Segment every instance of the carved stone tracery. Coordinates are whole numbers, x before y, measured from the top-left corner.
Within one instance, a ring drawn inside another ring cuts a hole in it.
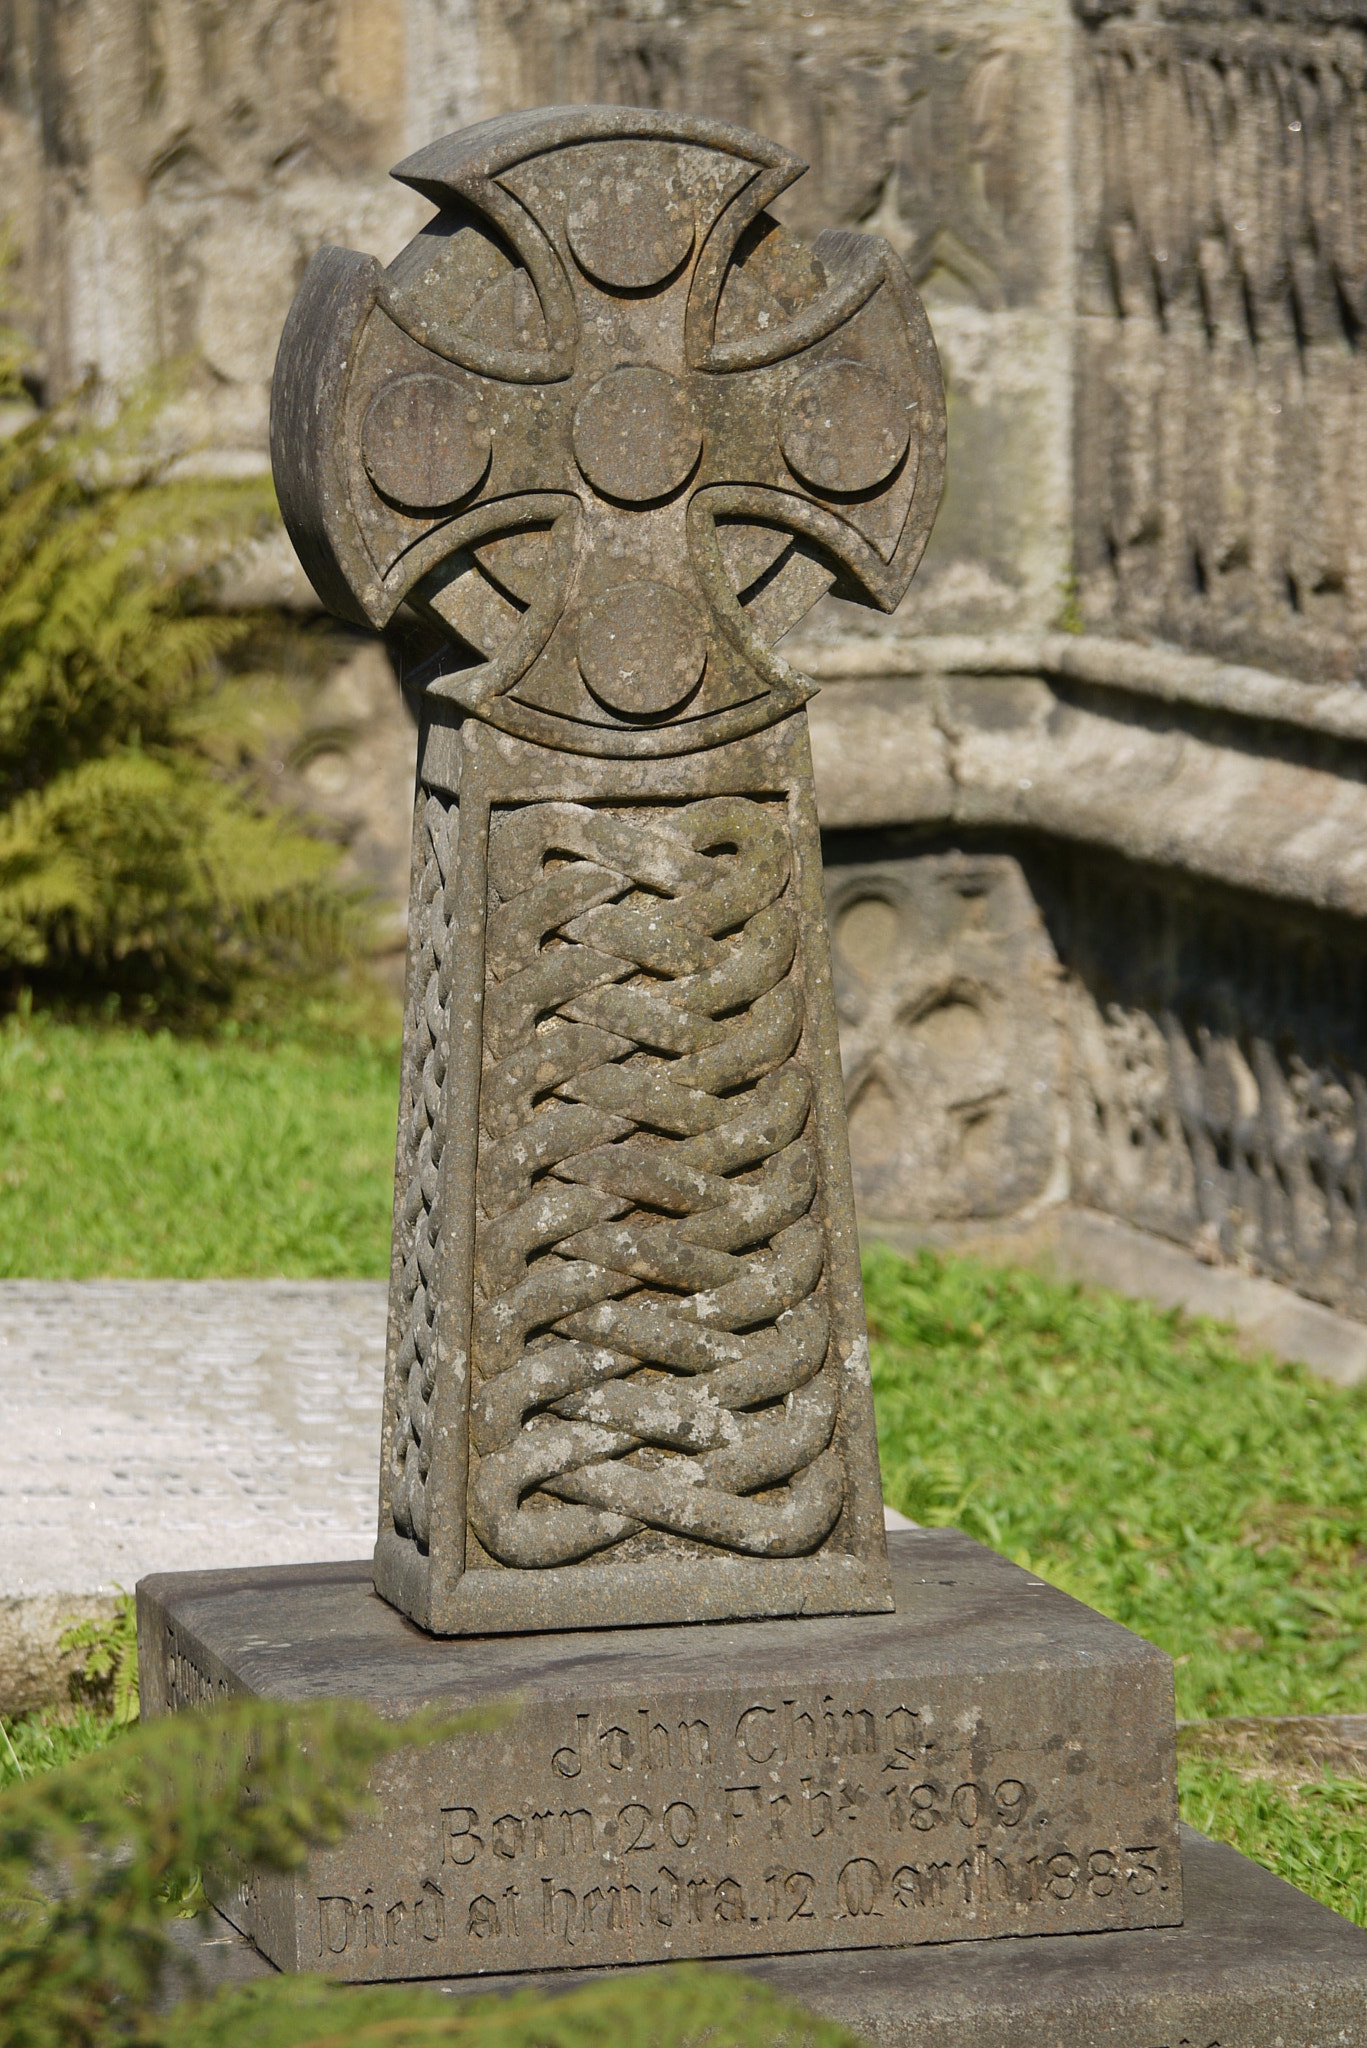
[[[1095,23],[1083,41],[1078,96],[1084,167],[1078,180],[1082,291],[1079,369],[1079,582],[1084,617],[1123,631],[1167,636],[1308,677],[1360,675],[1367,591],[1361,571],[1360,430],[1363,328],[1367,317],[1367,41],[1361,9],[1202,7],[1182,4],[1139,19],[1132,8],[1081,8]]]
[[[452,961],[444,893],[458,844],[458,809],[430,794],[419,809],[412,907],[413,945],[404,1028],[404,1070],[399,1113],[391,1316],[398,1324],[396,1368],[390,1379],[386,1431],[389,1495],[396,1528],[425,1546],[431,1534],[427,1479],[431,1461],[431,1406],[436,1370],[436,1265],[442,1228],[441,1163],[446,1127],[445,1075],[449,1053],[449,1007]]]

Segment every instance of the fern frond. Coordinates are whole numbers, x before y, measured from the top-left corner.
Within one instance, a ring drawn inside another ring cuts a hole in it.
[[[96,978],[185,983],[226,994],[243,973],[312,974],[356,951],[363,927],[358,905],[331,881],[338,850],[264,805],[249,773],[263,739],[288,724],[267,688],[225,683],[225,661],[262,623],[214,611],[211,585],[217,563],[269,525],[274,503],[265,481],[179,478],[144,453],[156,406],[146,395],[104,426],[74,409],[33,422],[0,446],[0,972],[85,969]]]
[[[0,1793],[0,2038],[8,2048],[94,2048],[127,2037],[157,1995],[168,1953],[162,1928],[175,1899],[189,1896],[204,1865],[293,1867],[315,1846],[336,1840],[366,1798],[371,1766],[403,1745],[454,1736],[473,1723],[429,1716],[405,1723],[387,1722],[361,1706],[335,1702],[295,1711],[254,1700],[170,1718],[123,1734],[105,1750]]]
[[[325,887],[338,850],[293,828],[281,817],[261,814],[199,762],[124,748],[70,770],[0,811],[0,954],[30,967],[80,959],[106,966],[142,953],[161,970],[211,978],[214,968],[314,969],[345,948],[350,903]]]

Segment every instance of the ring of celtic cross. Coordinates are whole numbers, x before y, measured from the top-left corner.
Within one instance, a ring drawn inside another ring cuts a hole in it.
[[[828,231],[803,251],[764,209],[805,167],[777,144],[720,123],[626,109],[573,108],[495,120],[424,148],[393,174],[433,200],[440,212],[390,266],[338,248],[315,256],[283,334],[271,421],[276,478],[286,522],[316,589],[338,615],[384,629],[403,604],[432,630],[435,652],[417,679],[429,697],[545,745],[603,756],[667,755],[731,740],[783,717],[811,692],[770,646],[826,590],[891,610],[904,592],[925,545],[943,477],[943,408],[934,349],[919,303],[890,247],[875,237]]]

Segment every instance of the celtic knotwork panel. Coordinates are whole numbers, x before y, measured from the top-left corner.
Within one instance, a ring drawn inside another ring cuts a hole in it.
[[[554,801],[503,812],[491,825],[472,1356],[470,1524],[490,1558],[509,1566],[542,1567],[578,1561],[647,1532],[756,1556],[793,1557],[819,1545],[841,1513],[845,1475],[833,1438],[840,1390],[829,1353],[811,1080],[801,1058],[804,1012],[785,808],[731,795],[688,803],[599,808]]]
[[[414,929],[404,1030],[405,1058],[397,1158],[391,1320],[396,1324],[397,1356],[389,1377],[390,1414],[386,1418],[389,1499],[396,1529],[425,1546],[431,1534],[427,1485],[432,1453],[431,1410],[436,1368],[436,1263],[442,1228],[441,1161],[445,1137],[447,1096],[444,1087],[449,1050],[449,1007],[452,960],[445,893],[458,838],[458,811],[435,793],[420,802],[411,915]]]

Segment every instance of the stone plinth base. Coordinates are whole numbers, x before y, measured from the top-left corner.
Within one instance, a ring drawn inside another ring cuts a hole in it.
[[[1183,1827],[1184,1924],[1174,1928],[750,1960],[739,1966],[815,2012],[844,2023],[876,2048],[1176,2048],[1367,2048],[1367,1934],[1234,1852]],[[176,1922],[173,1933],[208,1985],[232,1985],[271,1971],[256,1949],[216,1914],[207,1922]],[[453,1980],[440,1988],[456,1994],[525,1987],[527,1977]],[[544,1981],[546,1989],[569,1989],[580,1979],[562,1972]]]
[[[388,1713],[505,1700],[513,1710],[493,1731],[389,1759],[376,1774],[379,1812],[299,1874],[261,1876],[218,1903],[276,1964],[364,1981],[835,1950],[1176,1924],[1182,1918],[1170,1663],[1160,1651],[953,1531],[912,1531],[889,1537],[896,1613],[453,1641],[427,1637],[372,1593],[367,1564],[173,1575],[138,1586],[143,1711],[156,1713],[230,1694],[304,1700],[329,1695],[367,1698]]]

